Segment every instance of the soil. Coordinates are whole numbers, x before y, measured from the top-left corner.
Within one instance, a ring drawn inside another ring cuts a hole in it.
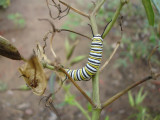
[[[29,58],[33,53],[33,48],[35,48],[37,41],[44,45],[43,38],[46,32],[48,32],[51,28],[50,24],[44,21],[39,21],[38,18],[50,18],[46,3],[44,0],[15,0],[11,1],[11,5],[6,9],[0,9],[0,34],[6,38],[17,47],[20,52],[25,58]],[[25,82],[18,71],[19,66],[24,62],[11,60],[0,56],[0,82],[7,85],[7,90],[0,92],[0,120],[56,120],[56,114],[49,109],[45,107],[45,101],[40,102],[42,97],[34,95],[31,91],[21,91],[11,90],[25,84]],[[114,67],[116,60],[121,56],[117,54],[121,52],[121,48],[119,50],[109,64],[105,69],[100,76],[100,90],[101,102],[103,102],[111,97],[131,84],[146,77],[150,74],[149,69],[145,61],[141,60],[136,60],[126,68],[121,67],[119,68]],[[124,120],[135,111],[130,106],[128,100],[128,96],[129,95],[125,94],[113,103],[103,110],[100,119],[104,120],[106,115],[108,115],[110,119],[108,120]],[[158,81],[150,81],[143,84],[137,87],[132,90],[135,95],[140,88],[142,85],[148,94],[143,103],[143,105],[150,109],[151,114],[160,114],[160,85]],[[81,112],[75,106],[65,105],[65,106],[57,108],[62,120],[85,120],[85,118]],[[67,37],[67,33],[57,33],[54,39],[53,46],[56,53],[59,57],[62,63],[64,62],[65,56],[64,42]],[[90,41],[85,39],[81,37],[77,37],[80,41],[72,57],[79,55],[88,54]],[[14,22],[7,19],[7,16],[13,13],[20,13],[25,20],[25,27],[21,28],[12,23]],[[71,89],[76,98],[82,106],[86,108],[87,102],[76,88],[72,85]],[[115,32],[114,29],[110,31],[109,36],[105,40],[105,44],[109,44],[114,45],[119,38],[114,36]],[[55,106],[63,102],[65,94],[63,90],[57,93],[56,98],[54,101]],[[86,82],[78,82],[79,85],[86,91],[91,94],[91,81]],[[90,28],[81,26],[75,30],[87,35],[91,35]],[[62,19],[53,21],[58,29],[60,28],[67,19],[67,16]],[[47,55],[50,59],[54,61],[54,58],[50,51],[49,46],[49,41],[47,41],[47,46],[46,51]],[[73,66],[72,68],[78,68],[84,65],[87,59],[78,64]],[[126,27],[123,31],[127,34],[131,34],[134,36],[130,29]],[[104,63],[107,58],[104,52],[102,63]],[[68,3],[76,6],[73,1],[69,0]],[[47,90],[46,96],[50,92]],[[53,15],[57,14],[56,10]],[[55,89],[59,86],[56,84]],[[86,26],[87,26],[87,20],[83,20],[86,21]],[[83,31],[90,31],[87,33]],[[83,9],[80,6],[79,9]]]

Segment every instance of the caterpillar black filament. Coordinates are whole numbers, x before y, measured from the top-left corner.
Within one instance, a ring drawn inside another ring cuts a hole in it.
[[[87,64],[82,68],[80,69],[75,70],[65,69],[70,76],[71,76],[73,80],[79,81],[82,80],[88,80],[96,73],[99,68],[101,62],[102,56],[103,44],[103,40],[101,36],[102,35],[97,34],[99,35],[95,35],[92,39],[92,41],[89,55]]]

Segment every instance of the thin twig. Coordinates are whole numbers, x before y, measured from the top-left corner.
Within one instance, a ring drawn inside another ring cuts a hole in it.
[[[47,45],[46,40],[47,42],[48,36],[51,32],[52,31],[48,31],[44,36],[43,39],[44,43],[43,50],[44,55],[45,53],[45,48]]]
[[[51,9],[50,9],[49,5],[50,5],[48,1],[49,0],[46,0],[47,5],[49,12],[50,17],[53,19],[56,19],[56,17],[54,18],[52,15]],[[54,6],[56,7],[55,4]]]
[[[148,58],[148,63],[151,74],[152,75],[154,79],[156,79],[155,74],[152,70],[151,59],[152,56],[159,47],[160,46],[156,46],[155,49],[154,47]]]
[[[89,15],[85,13],[84,13],[81,11],[75,8],[74,8],[66,3],[60,0],[59,1],[59,2],[68,7],[75,12],[85,17],[89,18]]]
[[[78,32],[72,31],[73,30],[63,29],[56,29],[59,31],[66,31],[74,33],[84,37],[90,40],[93,40],[91,38]]]
[[[56,114],[59,120],[61,120],[61,117],[59,113],[55,107],[53,103],[52,94],[52,93],[48,95],[46,99],[46,102],[45,106],[47,107]]]
[[[120,45],[120,40],[118,43],[117,41],[116,48],[115,46],[114,50],[108,59],[103,65],[100,69],[100,72],[106,67],[116,52]]]
[[[135,87],[143,83],[144,82],[145,82],[152,79],[152,76],[147,76],[149,77],[146,77],[143,79],[131,85],[124,90],[118,93],[102,104],[102,109],[106,107],[116,100],[130,90]]]

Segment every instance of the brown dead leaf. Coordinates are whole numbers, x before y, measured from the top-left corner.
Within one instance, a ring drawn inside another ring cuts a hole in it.
[[[39,60],[44,63],[51,63],[51,62],[47,57],[44,52],[43,48],[42,47],[38,42],[37,44],[37,49],[35,51],[36,56],[37,55]]]
[[[28,63],[26,63],[19,68],[19,70],[23,77],[26,82],[26,83],[32,90],[34,94],[39,95],[43,95],[43,94],[45,91],[47,84],[47,82],[45,74],[43,70],[43,68],[37,56],[33,56],[26,62]]]

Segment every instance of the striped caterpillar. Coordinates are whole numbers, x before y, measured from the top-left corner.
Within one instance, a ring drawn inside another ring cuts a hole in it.
[[[76,81],[87,80],[91,79],[91,78],[97,71],[98,70],[101,63],[102,56],[103,44],[103,40],[101,36],[102,35],[97,34],[99,35],[95,35],[92,39],[92,41],[89,55],[87,64],[83,67],[80,69],[75,70],[65,69],[68,74],[72,77],[72,79]],[[67,75],[66,78],[67,80]]]
[[[88,60],[85,66],[80,69],[74,70],[69,69],[65,69],[67,73],[71,76],[73,80],[78,81],[82,81],[80,80],[86,81],[91,79],[94,74],[95,76],[95,74],[98,70],[101,63],[102,56],[103,46],[103,41],[102,36],[103,36],[104,32],[108,25],[112,20],[105,26],[103,33],[102,34],[102,35],[97,34],[98,35],[94,35],[93,32],[91,25],[90,28],[91,26],[92,35],[93,35],[90,51],[89,55]],[[65,79],[68,79],[67,75],[66,74]]]

